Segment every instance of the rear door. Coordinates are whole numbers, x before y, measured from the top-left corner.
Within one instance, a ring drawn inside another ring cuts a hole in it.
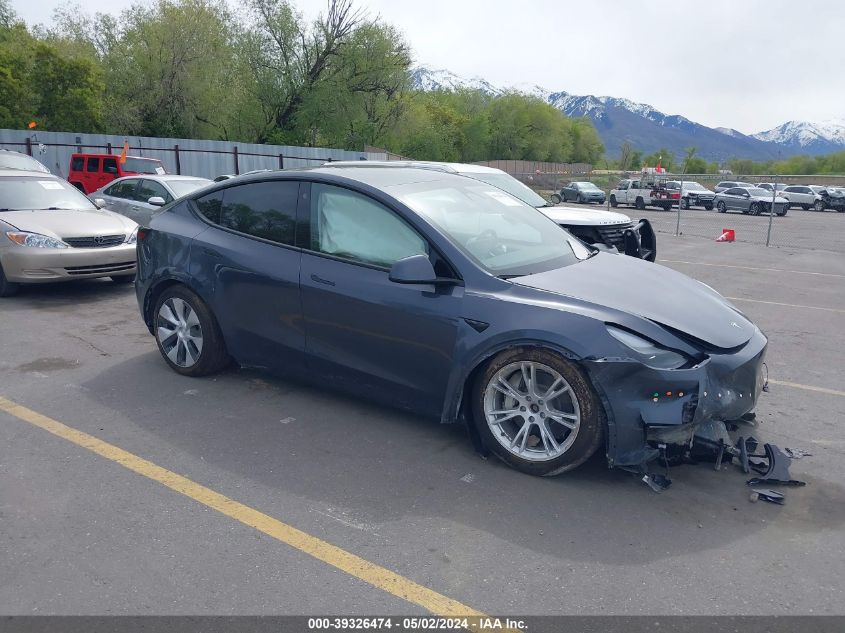
[[[130,218],[130,206],[135,204],[135,197],[138,184],[138,179],[133,179],[124,179],[114,183],[105,189],[103,198],[106,203],[106,208],[126,216]]]
[[[303,361],[304,337],[299,285],[300,249],[295,246],[296,210],[300,183],[294,179],[248,183],[216,191],[198,200],[197,210],[211,226],[196,237],[191,247],[190,264],[191,277],[197,280],[199,287],[212,288],[208,301],[222,330],[230,353],[242,364],[263,366],[285,371],[300,371]]]
[[[460,285],[438,286],[394,283],[389,278],[389,267],[398,260],[415,254],[426,254],[431,258],[439,275],[455,276],[454,272],[422,235],[393,210],[366,195],[336,186],[314,183],[311,187],[307,215],[309,234],[302,257],[301,290],[309,364],[329,381],[340,383],[369,396],[425,413],[440,414],[452,364],[463,291]]]
[[[731,210],[735,210],[744,211],[746,207],[743,195],[745,191],[739,188],[731,188],[724,192],[723,193],[727,208]]]

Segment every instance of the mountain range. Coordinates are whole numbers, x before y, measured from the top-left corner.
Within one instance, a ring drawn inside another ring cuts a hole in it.
[[[711,161],[724,161],[731,158],[747,158],[757,160],[785,158],[797,154],[817,155],[845,150],[845,119],[831,120],[823,122],[790,121],[775,128],[748,135],[733,129],[720,127],[712,128],[690,120],[680,115],[667,115],[648,105],[623,98],[590,95],[580,96],[561,91],[554,92],[535,85],[519,84],[505,88],[496,86],[481,78],[464,78],[444,69],[436,70],[420,67],[412,71],[412,81],[415,88],[423,91],[466,89],[476,89],[492,95],[498,95],[508,91],[516,91],[543,99],[570,117],[586,117],[592,120],[610,156],[618,156],[623,143],[628,142],[636,149],[649,153],[664,147],[679,156],[690,146],[696,147],[697,155]]]

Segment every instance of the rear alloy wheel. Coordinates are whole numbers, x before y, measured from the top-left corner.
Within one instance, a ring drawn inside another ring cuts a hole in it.
[[[716,206],[717,209],[719,213],[726,213],[726,206],[724,202],[723,201],[719,201]]]
[[[556,193],[555,193],[550,196],[550,198],[552,203],[556,204],[560,204],[562,201],[562,199],[560,195]]]
[[[11,297],[18,293],[20,288],[20,284],[8,281],[3,270],[2,265],[0,265],[0,297]]]
[[[604,433],[604,419],[599,401],[582,371],[573,363],[548,350],[518,348],[501,353],[490,363],[477,382],[474,394],[475,421],[489,448],[507,464],[527,474],[548,476],[574,469],[588,459],[601,444]]]
[[[813,207],[814,211],[821,212],[825,210],[825,205],[823,200],[816,200],[814,203]]]
[[[229,361],[223,339],[212,313],[197,295],[184,286],[173,286],[164,290],[156,303],[154,315],[154,333],[161,354],[170,367],[178,373],[188,376],[202,376],[217,372],[225,367]]]
[[[611,195],[610,198],[610,203],[611,207],[615,208],[618,207],[618,203],[616,198],[615,195]]]

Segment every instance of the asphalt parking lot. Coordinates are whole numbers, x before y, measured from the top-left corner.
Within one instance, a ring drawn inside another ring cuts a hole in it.
[[[0,303],[0,436],[0,602],[4,614],[415,614],[455,604],[494,614],[845,614],[841,569],[845,568],[845,379],[845,292],[845,261],[842,254],[659,235],[659,261],[708,283],[731,299],[769,335],[770,391],[760,398],[758,438],[813,454],[793,463],[792,474],[809,485],[787,490],[785,507],[749,502],[745,476],[734,467],[718,472],[705,465],[674,468],[672,488],[658,496],[629,473],[607,470],[599,456],[574,473],[550,479],[532,478],[476,456],[463,430],[253,371],[233,369],[215,378],[188,379],[168,370],[139,317],[133,290],[104,281],[34,287]]]

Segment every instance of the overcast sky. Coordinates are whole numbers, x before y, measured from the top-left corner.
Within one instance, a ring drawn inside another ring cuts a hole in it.
[[[536,84],[553,91],[623,97],[649,104],[667,114],[680,114],[705,125],[731,127],[748,134],[770,128],[789,120],[817,121],[845,117],[845,3],[835,0],[711,0],[659,2],[626,0],[413,0],[358,0],[358,4],[401,28],[413,49],[417,64],[450,70],[461,76],[480,76],[495,85]],[[28,24],[50,23],[53,9],[63,3],[58,0],[11,0],[15,10]],[[140,0],[84,0],[86,11],[116,13]],[[307,15],[315,15],[325,7],[325,0],[296,0],[296,5]]]

